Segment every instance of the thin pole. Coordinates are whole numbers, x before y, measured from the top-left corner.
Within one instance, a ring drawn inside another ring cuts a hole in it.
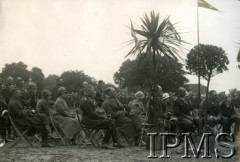
[[[199,45],[199,2],[198,1],[200,0],[197,0],[197,45]],[[199,107],[201,99],[201,88],[200,83],[201,85],[200,80],[200,69],[199,67],[198,80],[198,107]],[[198,56],[198,66],[200,66],[200,61]]]

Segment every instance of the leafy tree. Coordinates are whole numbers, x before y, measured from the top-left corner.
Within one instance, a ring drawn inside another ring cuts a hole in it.
[[[119,70],[119,71],[114,74],[114,80],[116,84],[120,85],[121,89],[127,87],[134,91],[137,90],[142,89],[140,90],[146,91],[151,84],[152,84],[153,77],[152,66],[152,62],[151,57],[147,56],[143,61],[140,55],[139,57],[138,57],[134,60],[126,60],[122,65]],[[164,57],[157,55],[157,59],[158,61],[156,82],[164,88],[164,91],[174,91],[179,87],[183,85],[184,83],[188,81],[188,80],[185,76],[184,78],[185,71],[181,68],[183,68],[182,64],[181,64],[174,60],[166,57]]]
[[[44,74],[43,74],[41,69],[37,67],[33,67],[30,73],[30,76],[33,82],[36,82],[37,85],[41,90],[43,85]]]
[[[211,45],[199,44],[193,48],[187,56],[187,64],[186,68],[188,69],[190,73],[195,75],[199,75],[204,79],[207,81],[206,103],[206,107],[204,111],[205,124],[204,128],[206,131],[206,124],[207,116],[206,111],[208,103],[208,94],[211,78],[224,71],[228,70],[227,66],[229,63],[228,57],[223,49],[219,47]]]
[[[50,75],[46,78],[44,78],[43,83],[44,90],[45,89],[49,89],[47,90],[53,91],[53,90],[56,85],[56,81],[58,77],[59,79],[59,76],[55,75]]]
[[[63,72],[63,75],[62,73],[61,77],[63,80],[63,84],[65,88],[69,91],[74,92],[78,92],[82,87],[84,81],[88,82],[89,84],[96,85],[97,81],[93,78],[87,75],[82,71],[65,71],[67,72]]]
[[[15,80],[17,77],[21,77],[25,82],[28,82],[30,73],[27,69],[27,65],[22,62],[17,62],[19,63],[5,64],[5,66],[2,70],[1,74],[0,75],[2,78],[6,78],[10,76],[12,76]]]
[[[151,89],[153,90],[153,105],[155,113],[154,121],[158,132],[159,131],[157,119],[160,115],[158,114],[156,109],[157,105],[157,64],[156,55],[164,55],[171,58],[177,59],[181,59],[179,53],[183,48],[182,43],[184,43],[176,29],[174,23],[173,25],[168,16],[159,24],[159,14],[157,14],[153,10],[150,14],[150,18],[146,13],[141,20],[142,22],[141,29],[135,29],[131,22],[131,28],[133,39],[129,41],[130,44],[134,43],[135,44],[126,56],[138,54],[139,55],[147,56],[147,55],[151,56],[152,60],[153,81],[153,85]],[[143,60],[146,57],[142,57]],[[140,38],[136,37],[139,36]]]

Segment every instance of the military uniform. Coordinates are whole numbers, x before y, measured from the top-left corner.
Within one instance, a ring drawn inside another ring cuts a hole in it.
[[[14,97],[12,97],[9,104],[8,109],[9,113],[13,119],[15,123],[18,128],[27,128],[31,127],[35,130],[33,131],[41,131],[42,137],[42,142],[46,142],[47,143],[48,132],[47,131],[47,125],[43,124],[45,123],[42,118],[37,115],[33,114],[32,111],[28,110],[25,109],[20,100]]]
[[[191,113],[192,110],[190,105],[186,99],[184,98],[179,98],[179,97],[173,101],[173,111],[174,115],[178,118],[178,126],[181,131],[186,132],[190,132],[194,131],[195,128],[198,127],[199,123],[199,119],[194,119]]]
[[[106,119],[102,116],[96,113],[95,110],[94,99],[84,96],[81,101],[80,104],[80,108],[83,112],[83,121],[85,125],[87,128],[98,129],[105,129],[106,131],[104,138],[103,143],[109,143],[111,136],[112,138],[114,143],[117,143],[118,141],[116,129],[116,126],[114,122],[108,119]]]

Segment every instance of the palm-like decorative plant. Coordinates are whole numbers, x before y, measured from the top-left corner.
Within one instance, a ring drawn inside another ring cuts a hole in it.
[[[175,27],[176,24],[172,24],[168,15],[160,24],[159,22],[159,14],[157,14],[153,10],[150,14],[150,18],[146,13],[141,20],[142,22],[141,29],[135,29],[131,21],[131,32],[133,39],[129,41],[129,44],[134,44],[133,48],[129,52],[126,56],[133,55],[142,55],[142,59],[151,57],[153,64],[153,73],[154,75],[153,80],[153,84],[151,88],[153,91],[153,102],[154,110],[156,113],[157,101],[157,85],[156,81],[157,65],[156,55],[164,55],[177,60],[183,60],[180,54],[183,50],[183,43],[187,43],[181,39],[180,33],[178,33]],[[155,113],[155,125],[157,125],[157,116],[160,114]],[[158,131],[158,125],[157,128]]]

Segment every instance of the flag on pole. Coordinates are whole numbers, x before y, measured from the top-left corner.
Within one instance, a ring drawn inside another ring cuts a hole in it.
[[[201,7],[213,10],[221,12],[219,10],[210,4],[203,0],[198,0],[198,6]]]

